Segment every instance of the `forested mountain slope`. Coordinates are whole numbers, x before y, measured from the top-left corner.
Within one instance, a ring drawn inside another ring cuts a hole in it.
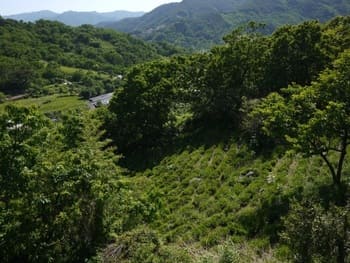
[[[294,24],[309,19],[316,19],[321,21],[325,21],[337,15],[346,15],[350,13],[350,3],[345,0],[324,0],[320,1],[312,0],[271,0],[266,1],[252,0],[243,1],[241,0],[207,0],[203,1],[195,0],[185,0],[180,3],[174,3],[161,6],[139,18],[127,19],[114,23],[102,23],[101,26],[115,29],[133,34],[147,40],[159,40],[166,41],[189,48],[207,48],[216,43],[220,43],[223,35],[227,33],[236,27],[249,21],[253,21],[265,23],[267,32],[271,32],[278,26],[290,23]]]
[[[43,83],[40,83],[40,79],[57,78],[63,78],[60,70],[62,66],[72,68],[102,72],[109,74],[121,74],[125,68],[143,61],[159,58],[163,52],[173,52],[165,45],[149,44],[123,33],[119,33],[112,30],[98,29],[88,25],[75,28],[62,24],[58,22],[41,20],[35,23],[28,23],[18,22],[14,20],[0,18],[0,91],[7,93],[15,93],[22,92],[33,86],[41,87]]]
[[[58,15],[59,14],[49,10],[42,10],[40,11],[32,12],[17,14],[6,16],[3,17],[5,18],[17,20],[21,20],[25,22],[34,22],[41,19],[45,19],[48,20]]]

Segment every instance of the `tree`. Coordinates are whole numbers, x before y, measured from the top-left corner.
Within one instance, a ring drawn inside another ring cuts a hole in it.
[[[333,60],[337,58],[341,53],[350,48],[350,17],[346,16],[342,17],[336,17],[327,23],[323,29],[322,40],[322,47],[325,51],[327,55]]]
[[[350,143],[350,55],[350,51],[346,51],[334,64],[334,69],[326,71],[320,75],[318,82],[314,82],[311,86],[302,87],[297,85],[290,86],[288,89],[284,90],[285,96],[275,93],[270,94],[253,113],[261,116],[264,128],[267,133],[279,137],[284,137],[297,151],[302,153],[307,156],[318,155],[323,159],[329,169],[334,184],[340,187],[344,163],[347,152],[347,147]],[[331,153],[337,157],[335,162],[331,157]]]
[[[224,37],[225,45],[213,48],[209,54],[204,57],[198,57],[194,64],[195,66],[200,61],[199,73],[204,75],[196,76],[194,84],[198,86],[191,89],[196,92],[194,93],[192,107],[196,115],[206,120],[212,120],[216,121],[221,120],[237,120],[242,101],[243,96],[253,97],[262,92],[261,87],[264,74],[264,66],[266,63],[268,47],[268,38],[261,36],[258,32],[259,25],[252,23],[245,28],[240,28],[234,31],[230,34]]]
[[[295,202],[291,203],[291,210],[288,215],[283,218],[285,229],[281,235],[283,242],[287,244],[291,251],[294,261],[303,263],[310,262],[337,262],[342,263],[349,262],[349,255],[350,251],[349,244],[350,243],[349,228],[350,218],[349,207],[339,207],[332,204],[326,209],[319,205],[309,201]]]
[[[0,56],[0,91],[7,93],[13,94],[26,92],[29,87],[32,84],[33,80],[37,78],[38,72],[37,72],[40,67],[38,63],[25,61],[24,59],[11,58]]]
[[[106,121],[107,130],[110,136],[115,142],[121,152],[137,150],[140,147],[150,147],[155,145],[163,135],[167,125],[172,121],[171,112],[174,97],[173,78],[175,74],[177,65],[169,60],[161,60],[137,66],[130,70],[125,79],[125,83],[122,88],[117,89],[113,98],[110,103],[109,107],[110,113]]]
[[[271,37],[271,53],[267,68],[267,74],[266,78],[267,84],[271,87],[271,91],[276,91],[293,83],[296,83],[302,85],[309,85],[319,74],[329,62],[329,60],[321,48],[321,41],[322,33],[321,24],[315,21],[308,21],[298,25],[286,25],[277,30]]]
[[[64,77],[64,75],[60,68],[59,64],[55,63],[56,62],[52,62],[48,64],[44,70],[42,76],[46,79],[50,80],[53,84],[54,83],[60,79]]]
[[[63,135],[62,142],[66,145],[67,149],[70,149],[78,146],[81,141],[85,139],[83,139],[84,126],[85,128],[84,120],[77,114],[67,114],[69,115],[64,115],[60,118],[62,118],[62,124],[59,129],[60,133]]]
[[[99,122],[93,119],[80,116],[65,118],[64,124],[57,123],[53,124],[34,109],[20,108],[12,106],[6,109],[6,113],[0,116],[0,256],[3,262],[46,262],[50,261],[65,262],[81,262],[93,254],[97,245],[106,237],[107,231],[103,222],[104,208],[105,203],[112,191],[118,171],[115,162],[117,158],[112,152],[105,147],[107,143],[100,140]]]

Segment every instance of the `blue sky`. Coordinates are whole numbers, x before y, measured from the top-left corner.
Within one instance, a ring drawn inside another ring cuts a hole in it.
[[[180,2],[180,0],[0,0],[0,15],[6,15],[43,10],[49,10],[57,12],[61,12],[70,10],[77,11],[92,11],[105,12],[118,10],[141,11],[149,11],[162,4],[172,2]]]

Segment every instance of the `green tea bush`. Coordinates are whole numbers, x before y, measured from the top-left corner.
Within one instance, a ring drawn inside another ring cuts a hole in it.
[[[103,261],[112,263],[113,262],[125,262],[142,263],[144,262],[153,263],[156,257],[156,253],[158,253],[161,245],[157,234],[153,231],[149,230],[145,228],[138,228],[140,229],[135,229],[120,236],[118,236],[114,243],[108,246],[103,252]]]
[[[219,263],[239,263],[241,262],[239,252],[238,252],[236,247],[233,244],[229,245],[227,245],[227,244],[223,246],[221,254],[219,259]]]
[[[209,232],[206,236],[201,238],[201,244],[205,247],[211,247],[219,244],[224,240],[225,240],[229,232],[230,231],[226,228],[222,227],[217,227]]]

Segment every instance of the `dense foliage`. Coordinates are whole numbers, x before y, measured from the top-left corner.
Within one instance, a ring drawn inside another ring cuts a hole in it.
[[[3,262],[42,262],[53,261],[57,262],[80,261],[94,254],[94,249],[107,235],[103,219],[104,206],[111,192],[115,187],[115,182],[119,173],[115,164],[116,158],[112,152],[104,149],[106,143],[99,141],[98,122],[87,123],[87,120],[77,115],[65,116],[60,123],[54,124],[33,109],[9,106],[0,119],[1,126],[0,139],[0,182],[1,186],[0,213],[0,255]]]
[[[85,113],[57,114],[50,120],[31,108],[6,107],[0,118],[0,258],[6,262],[88,262],[342,262],[349,262],[350,226],[349,199],[350,166],[348,154],[349,136],[350,17],[338,17],[325,24],[313,21],[279,27],[271,36],[261,35],[261,24],[251,23],[224,36],[224,44],[204,53],[163,58],[137,65],[126,70],[109,106]],[[41,79],[62,78],[61,73],[71,71],[69,81],[89,87],[95,85],[93,79],[109,80],[109,75],[98,70],[92,71],[63,66],[56,58],[41,60],[48,54],[39,42],[38,53],[19,49],[23,64],[11,63],[17,56],[3,56],[5,64],[15,72],[1,70],[8,84],[17,73],[24,77],[20,81],[12,82],[14,89],[23,87]],[[90,30],[89,26],[73,29],[53,22],[59,28],[72,30],[83,39]],[[40,21],[36,25],[0,20],[23,27],[34,27],[53,23]],[[85,89],[80,95],[89,97],[90,89]],[[26,63],[33,63],[32,71],[27,71]],[[83,52],[87,47],[79,42]]]
[[[136,150],[138,144],[148,146],[155,145],[167,128],[176,128],[177,123],[173,117],[188,113],[196,119],[208,123],[225,123],[229,126],[240,126],[244,101],[261,98],[273,91],[277,91],[293,83],[301,85],[306,85],[317,79],[318,75],[325,69],[331,66],[331,61],[350,46],[346,40],[340,41],[340,45],[334,45],[332,37],[341,28],[346,27],[348,35],[350,21],[348,17],[338,18],[326,25],[313,21],[294,26],[285,26],[280,28],[268,37],[258,33],[260,25],[252,22],[246,27],[235,30],[224,38],[225,45],[213,48],[211,52],[184,57],[175,57],[164,61],[154,62],[135,67],[127,73],[124,86],[116,92],[110,106],[111,115],[106,123],[109,127],[108,132],[122,151]],[[329,48],[333,46],[338,48]]]
[[[310,21],[297,25],[289,25],[278,28],[270,37],[260,34],[260,25],[255,23],[236,30],[224,38],[225,44],[205,53],[179,57],[144,64],[131,69],[126,75],[126,82],[115,94],[107,112],[105,125],[107,133],[124,156],[121,164],[130,169],[135,176],[128,180],[134,183],[136,191],[159,191],[163,206],[158,209],[161,215],[146,225],[159,232],[158,236],[148,232],[143,235],[146,239],[140,239],[140,232],[128,232],[116,238],[114,246],[126,246],[117,253],[111,253],[108,249],[104,252],[126,262],[140,262],[139,254],[152,258],[149,262],[161,261],[161,252],[154,260],[149,249],[159,252],[164,247],[176,245],[195,262],[237,262],[255,262],[264,253],[265,262],[293,261],[298,262],[347,262],[349,258],[349,245],[348,176],[349,168],[347,150],[349,144],[348,129],[348,104],[349,48],[350,22],[349,17],[338,17],[326,24]],[[131,236],[145,248],[135,254],[127,253]],[[230,241],[241,246],[237,251]],[[329,230],[333,224],[337,225],[334,231]],[[287,152],[289,145],[295,151]],[[158,244],[158,239],[163,240],[164,244]],[[214,261],[215,257],[212,253],[222,261]],[[266,252],[273,246],[273,252]],[[225,249],[220,252],[222,243]]]
[[[108,130],[115,139],[120,150],[127,150],[131,148],[143,149],[156,144],[172,121],[171,111],[173,106],[172,103],[175,97],[175,90],[174,92],[175,80],[171,78],[179,66],[171,60],[152,62],[143,65],[137,66],[130,70],[126,76],[124,85],[115,91],[115,99],[111,101],[109,109],[116,114],[110,116],[107,122],[109,126]]]
[[[334,64],[334,69],[326,71],[320,75],[319,80],[310,86],[292,86],[284,92],[287,94],[284,96],[277,93],[271,93],[255,111],[263,120],[264,128],[272,135],[276,137],[283,137],[295,147],[299,151],[303,153],[307,156],[316,155],[320,155],[329,167],[334,183],[340,185],[341,183],[342,171],[347,151],[347,148],[350,143],[350,130],[349,95],[350,87],[349,85],[350,55],[349,51],[345,51]],[[329,159],[330,152],[336,151],[339,155],[334,163]]]
[[[112,91],[116,85],[117,75],[122,74],[125,68],[138,63],[157,58],[163,54],[170,55],[179,51],[169,45],[147,44],[128,35],[110,30],[97,29],[92,26],[86,25],[76,28],[66,26],[61,23],[41,20],[35,23],[26,23],[0,18],[0,91],[12,94],[27,92],[45,93],[45,86],[52,84],[75,83],[70,89],[80,92],[85,86],[94,95],[106,91]]]

